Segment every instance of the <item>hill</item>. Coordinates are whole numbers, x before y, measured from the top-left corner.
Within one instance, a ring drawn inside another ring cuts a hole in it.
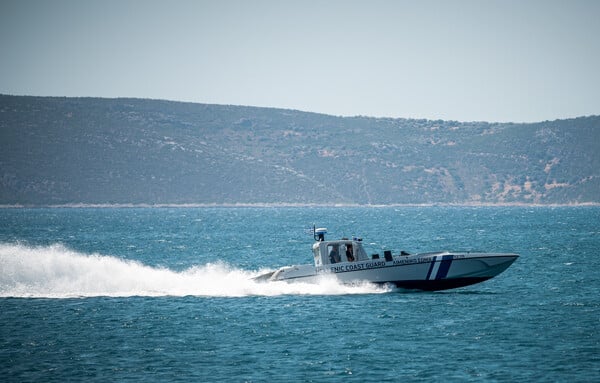
[[[71,204],[302,203],[406,204],[435,203],[488,203],[563,204],[600,202],[600,116],[526,124],[441,121],[360,117],[340,117],[282,109],[185,103],[155,100],[33,97],[0,95],[0,204],[46,205]]]

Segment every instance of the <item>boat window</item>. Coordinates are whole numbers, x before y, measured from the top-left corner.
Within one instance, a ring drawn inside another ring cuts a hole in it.
[[[352,262],[356,260],[356,256],[355,258],[353,247],[351,243],[349,243],[345,245],[345,252],[346,258],[348,262]]]
[[[332,244],[328,245],[328,253],[330,261],[330,263],[337,263],[341,261],[339,250],[339,245],[337,244]]]
[[[353,248],[354,246],[354,254],[356,259],[360,261],[363,260],[368,260],[369,258],[364,249],[360,244],[360,243],[355,242]]]

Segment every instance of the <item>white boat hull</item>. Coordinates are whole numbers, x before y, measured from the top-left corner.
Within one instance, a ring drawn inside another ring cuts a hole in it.
[[[406,256],[397,256],[390,260],[376,259],[353,262],[344,262],[319,266],[308,265],[288,266],[260,277],[258,279],[273,281],[290,281],[315,282],[321,275],[333,275],[343,283],[354,283],[367,282],[379,284],[393,284],[401,288],[426,290],[431,291],[461,287],[479,283],[496,276],[504,271],[519,257],[515,254],[463,253],[455,253],[444,252],[440,253],[417,254]]]

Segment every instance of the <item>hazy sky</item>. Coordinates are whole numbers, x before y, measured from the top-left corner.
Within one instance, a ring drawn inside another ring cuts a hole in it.
[[[0,93],[27,95],[124,97],[154,98],[209,103],[279,107],[337,115],[497,121],[536,121],[600,114],[600,1],[309,1],[123,1],[58,1],[0,0]]]

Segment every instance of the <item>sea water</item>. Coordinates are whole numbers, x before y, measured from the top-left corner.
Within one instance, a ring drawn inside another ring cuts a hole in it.
[[[361,381],[548,381],[591,382],[600,380],[600,207],[460,207],[310,208],[263,207],[259,208],[138,208],[0,209],[0,378],[3,382],[124,381],[165,382],[216,381]],[[317,284],[257,283],[251,278],[282,265],[311,263],[312,224],[329,228],[328,238],[362,237],[368,253],[449,250],[515,252],[521,257],[501,275],[482,284],[440,292],[420,292],[370,285],[344,286],[329,278]]]

